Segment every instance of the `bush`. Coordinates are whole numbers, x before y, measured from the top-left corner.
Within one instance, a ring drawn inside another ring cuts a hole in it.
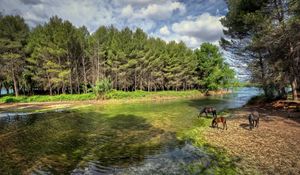
[[[98,80],[93,88],[93,91],[99,99],[100,96],[100,98],[104,98],[106,93],[110,91],[111,91],[112,87],[111,81],[110,80],[105,78],[106,79],[103,79],[99,81]]]

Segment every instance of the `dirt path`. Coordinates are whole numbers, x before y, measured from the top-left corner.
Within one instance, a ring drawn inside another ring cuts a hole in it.
[[[267,108],[254,107],[247,107],[234,111],[232,117],[228,119],[228,130],[224,131],[220,129],[210,128],[204,132],[206,140],[213,145],[226,149],[230,155],[240,159],[238,166],[247,174],[252,174],[252,170],[259,172],[262,174],[300,174],[300,113],[298,112],[288,113],[284,111]],[[260,122],[259,128],[250,131],[247,118],[246,116],[253,110],[259,111],[262,116]]]

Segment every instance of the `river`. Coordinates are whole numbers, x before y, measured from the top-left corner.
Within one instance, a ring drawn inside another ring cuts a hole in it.
[[[214,155],[209,154],[202,148],[194,147],[188,140],[181,140],[177,138],[177,134],[196,126],[200,125],[201,120],[196,117],[202,106],[215,106],[219,112],[225,109],[241,107],[253,96],[257,95],[262,92],[255,88],[240,88],[231,94],[220,96],[214,96],[192,99],[122,104],[95,105],[78,109],[43,113],[4,116],[0,117],[0,172],[7,174],[190,174],[191,171],[198,174],[207,168],[213,175],[213,170],[209,170],[214,160]],[[191,170],[191,166],[198,164],[202,164]]]

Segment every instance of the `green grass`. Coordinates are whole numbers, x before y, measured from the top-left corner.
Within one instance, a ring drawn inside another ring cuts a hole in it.
[[[195,90],[183,91],[158,91],[156,92],[140,91],[141,90],[129,92],[113,90],[114,91],[107,92],[109,93],[105,94],[105,98],[110,99],[133,99],[145,97],[155,98],[155,97],[159,98],[160,97],[189,97],[193,96],[202,95],[200,91]]]
[[[75,101],[92,100],[96,98],[96,97],[94,94],[90,93],[86,94],[64,94],[51,96],[49,95],[41,95],[25,96],[21,96],[17,97],[13,96],[5,96],[0,98],[0,103],[20,102],[44,102],[63,101]]]
[[[180,97],[187,97],[198,96],[202,95],[200,91],[195,90],[185,91],[159,91],[155,92],[141,91],[135,91],[129,92],[113,90],[105,94],[105,99],[130,99],[149,98]],[[49,95],[43,95],[25,96],[21,96],[17,97],[9,95],[0,98],[0,103],[21,102],[44,102],[65,101],[74,101],[93,100],[97,99],[96,95],[93,93],[88,93],[86,94],[64,94],[51,96]]]

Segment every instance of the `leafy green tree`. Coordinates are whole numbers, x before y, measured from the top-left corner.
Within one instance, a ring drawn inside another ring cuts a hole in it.
[[[197,59],[197,64],[196,71],[199,78],[198,81],[198,85],[199,85],[203,88],[209,89],[211,90],[218,89],[223,87],[227,87],[231,80],[233,80],[235,75],[233,70],[229,68],[229,65],[225,63],[223,58],[217,47],[209,43],[205,43],[201,45],[200,49],[196,49],[195,52]]]
[[[29,29],[23,18],[19,16],[1,16],[0,19],[0,57],[3,70],[0,71],[4,71],[6,76],[6,81],[12,80],[13,81],[15,96],[19,96],[19,82],[20,76],[24,67],[25,59],[25,55],[24,48],[26,44],[26,40],[29,32]]]
[[[283,1],[279,0],[270,1],[264,0],[257,1],[251,0],[230,0],[228,3],[229,11],[225,18],[222,19],[222,23],[227,29],[225,34],[233,40],[229,41],[222,39],[221,44],[224,48],[234,52],[240,60],[247,65],[248,69],[251,73],[253,80],[261,83],[265,92],[265,95],[270,97],[281,96],[285,96],[285,88],[289,83],[292,88],[293,99],[297,100],[297,91],[299,76],[299,63],[297,60],[298,56],[299,26],[299,2],[294,0]]]
[[[96,82],[95,86],[93,88],[94,93],[96,94],[98,98],[101,97],[99,98],[104,98],[105,93],[109,92],[112,88],[112,84],[110,80],[106,78],[101,80],[100,80]]]

